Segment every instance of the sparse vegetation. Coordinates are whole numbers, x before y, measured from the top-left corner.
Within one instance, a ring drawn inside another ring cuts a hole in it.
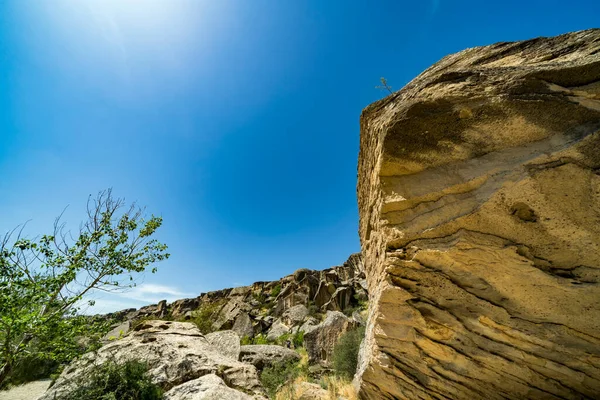
[[[273,297],[277,297],[280,293],[282,289],[282,288],[281,284],[277,284],[276,286],[272,288],[271,292],[271,296]]]
[[[110,189],[88,200],[87,219],[83,222],[77,235],[73,235],[58,218],[55,223],[53,233],[32,240],[24,237],[22,228],[8,233],[0,241],[0,344],[0,387],[7,380],[18,365],[24,365],[25,360],[48,359],[62,362],[79,354],[80,349],[74,345],[76,337],[91,336],[100,331],[97,325],[90,325],[88,320],[78,317],[78,312],[84,302],[86,296],[96,290],[117,291],[135,286],[133,274],[143,272],[153,263],[167,258],[166,245],[150,238],[162,224],[162,217],[144,218],[143,211],[134,204],[126,208],[124,200],[113,198]]]
[[[391,86],[388,85],[386,78],[382,77],[381,76],[380,81],[381,85],[376,86],[376,89],[384,90],[389,92],[391,95],[393,92]]]
[[[85,383],[79,385],[75,390],[60,400],[79,400],[83,399],[90,400],[158,400],[163,399],[163,391],[159,386],[153,383],[147,373],[148,369],[146,364],[136,361],[128,361],[122,364],[118,364],[114,362],[108,362],[96,367],[91,373]]]
[[[352,379],[357,369],[358,355],[360,345],[365,333],[365,327],[360,327],[349,331],[342,335],[334,348],[333,355],[333,364],[334,370],[337,376],[349,379]]]
[[[200,307],[194,312],[190,321],[194,323],[204,335],[214,331],[213,325],[217,318],[218,314],[222,307],[224,301],[218,301],[214,302],[207,302],[201,303]]]
[[[297,378],[301,373],[301,368],[299,368],[299,362],[295,361],[293,362],[279,362],[265,368],[262,372],[260,376],[261,381],[267,392],[270,398],[274,398],[277,391],[281,388],[288,382]]]
[[[259,334],[252,338],[247,336],[242,337],[240,341],[241,345],[261,345],[272,344],[272,342],[269,342],[266,336],[267,335]]]

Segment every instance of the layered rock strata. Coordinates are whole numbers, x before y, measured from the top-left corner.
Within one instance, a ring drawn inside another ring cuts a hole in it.
[[[366,108],[361,117],[358,194],[361,241],[370,296],[370,310],[357,379],[361,399],[600,399],[600,30],[590,30],[553,37],[468,49],[442,59],[396,93]]]

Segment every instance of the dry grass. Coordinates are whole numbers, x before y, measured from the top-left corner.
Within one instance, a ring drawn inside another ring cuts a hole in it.
[[[341,397],[347,400],[357,400],[358,398],[352,382],[343,378],[332,376],[323,377],[318,384],[311,382],[307,376],[301,376],[282,387],[275,396],[275,400],[297,400],[306,392],[316,387],[323,389],[323,396],[315,399],[318,400],[336,400]]]

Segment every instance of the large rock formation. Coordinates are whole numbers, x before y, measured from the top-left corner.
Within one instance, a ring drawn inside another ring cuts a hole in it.
[[[228,334],[227,332],[207,338],[191,323],[166,321],[143,321],[124,337],[113,341],[94,352],[88,353],[68,366],[54,384],[40,400],[58,400],[78,386],[85,383],[88,376],[95,366],[111,361],[122,363],[128,360],[138,360],[146,363],[149,369],[148,373],[152,380],[164,389],[171,390],[166,398],[173,399],[184,399],[226,398],[217,396],[226,393],[228,398],[247,398],[264,399],[264,391],[258,377],[257,369],[251,364],[238,361],[239,343],[235,357],[229,352],[224,353],[221,345]],[[196,379],[214,374],[214,378]]]
[[[296,333],[301,326],[311,322],[311,317],[323,315],[329,310],[347,312],[364,306],[367,299],[366,282],[361,254],[357,253],[350,256],[344,264],[321,271],[302,269],[277,281],[257,282],[249,286],[225,289],[201,294],[197,298],[177,300],[170,304],[163,301],[156,305],[145,306],[138,310],[130,309],[107,315],[115,321],[110,337],[118,337],[125,321],[133,322],[148,318],[166,318],[179,321],[192,319],[199,316],[210,321],[210,331],[233,330],[241,337],[251,337],[261,334],[266,335],[272,342],[287,333]]]
[[[370,314],[359,370],[360,398],[367,399],[565,399],[600,398],[600,30],[591,30],[554,37],[473,48],[445,57],[398,92],[366,108],[361,118],[358,195],[360,214],[360,234],[370,295]]]

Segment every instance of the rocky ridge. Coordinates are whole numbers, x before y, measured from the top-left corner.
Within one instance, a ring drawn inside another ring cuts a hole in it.
[[[360,235],[370,296],[367,335],[363,344],[357,381],[362,399],[573,399],[600,398],[600,30],[595,29],[558,36],[468,49],[446,57],[414,79],[405,88],[366,108],[362,115],[357,189],[360,215]]]
[[[116,338],[119,332],[126,332],[132,324],[139,320],[156,318],[185,321],[200,318],[208,322],[204,332],[227,330],[233,330],[241,337],[252,338],[263,334],[269,341],[274,341],[283,335],[296,333],[300,331],[307,333],[320,323],[319,318],[329,311],[349,311],[358,308],[368,300],[367,287],[361,255],[357,253],[350,256],[343,265],[320,271],[301,269],[277,281],[257,282],[249,286],[226,289],[201,294],[195,298],[177,300],[169,304],[165,301],[136,310],[132,309],[120,311],[108,316],[118,321],[108,338]]]
[[[326,372],[329,367],[333,346],[342,334],[360,322],[336,310],[343,310],[349,314],[355,308],[364,308],[367,295],[361,256],[355,253],[343,265],[322,271],[300,270],[275,282],[259,282],[250,286],[205,293],[196,298],[178,300],[170,304],[165,301],[136,310],[125,310],[106,316],[117,321],[104,340],[104,345],[97,350],[86,354],[66,368],[56,382],[39,400],[60,399],[68,394],[90,374],[96,366],[109,362],[121,364],[129,360],[141,361],[147,365],[149,377],[165,391],[165,399],[266,399],[266,392],[260,379],[262,369],[285,363],[298,363],[302,357],[294,349],[294,337],[308,335],[302,342],[307,348],[322,349],[309,359],[317,375]],[[260,344],[240,344],[258,340]]]

